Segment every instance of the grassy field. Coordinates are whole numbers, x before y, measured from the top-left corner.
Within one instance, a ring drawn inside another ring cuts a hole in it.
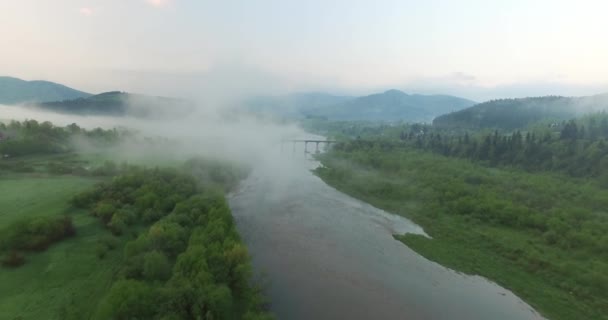
[[[96,307],[94,302],[104,295],[111,284],[116,266],[121,258],[121,250],[110,251],[104,259],[100,260],[95,254],[99,238],[108,234],[95,218],[83,212],[71,209],[67,202],[74,194],[90,187],[99,180],[95,179],[69,176],[38,176],[14,174],[0,178],[0,228],[20,218],[48,215],[71,215],[76,229],[76,235],[53,245],[44,252],[27,253],[25,265],[15,269],[0,268],[0,281],[2,288],[0,292],[0,319],[87,319]]]
[[[432,239],[416,235],[399,235],[395,237],[428,259],[460,272],[484,276],[511,290],[549,319],[608,319],[608,301],[605,290],[608,286],[605,270],[608,265],[606,255],[582,246],[566,249],[547,243],[546,235],[532,228],[504,226],[494,221],[483,220],[483,215],[454,214],[454,202],[468,194],[478,206],[487,205],[489,199],[503,199],[504,211],[513,209],[508,204],[525,206],[533,212],[549,215],[557,209],[571,211],[577,208],[594,208],[595,226],[605,225],[605,211],[606,191],[580,181],[557,175],[524,173],[519,171],[488,168],[465,161],[416,152],[385,154],[382,159],[378,154],[354,154],[337,152],[322,156],[322,161],[326,168],[317,169],[316,173],[329,184],[346,193],[387,211],[406,216],[422,226]],[[365,164],[370,159],[382,170]],[[502,211],[488,205],[485,210]]]
[[[11,174],[11,175],[0,177],[0,192],[2,196],[0,199],[0,226],[4,226],[21,217],[30,217],[42,215],[56,215],[61,214],[69,209],[68,200],[75,194],[90,187],[99,180],[88,178],[68,176],[44,176],[33,174]]]

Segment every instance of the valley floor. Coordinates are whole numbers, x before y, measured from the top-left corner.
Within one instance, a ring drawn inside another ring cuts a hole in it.
[[[382,209],[408,217],[423,227],[432,238],[416,235],[394,235],[397,239],[427,258],[452,269],[468,274],[481,275],[511,290],[549,319],[608,319],[608,279],[606,275],[608,264],[606,253],[592,247],[584,236],[594,237],[592,241],[601,241],[601,229],[606,227],[606,214],[602,211],[607,200],[606,190],[580,180],[557,175],[527,173],[516,170],[489,168],[466,161],[415,151],[396,151],[383,154],[360,150],[351,152],[333,151],[321,156],[323,167],[316,169],[316,174],[333,187]],[[571,235],[578,230],[577,224],[594,224],[597,235]],[[564,221],[562,212],[573,212],[580,210],[580,221]],[[551,231],[558,222],[567,223],[564,234],[555,238]]]

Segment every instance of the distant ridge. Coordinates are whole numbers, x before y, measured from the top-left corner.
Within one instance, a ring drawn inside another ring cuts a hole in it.
[[[311,92],[307,93],[300,93],[278,96],[261,96],[249,98],[243,102],[245,111],[259,115],[272,116],[283,118],[301,118],[308,114],[311,110],[324,107],[345,101],[353,99],[353,97],[347,96],[341,96],[320,92]]]
[[[440,116],[433,121],[433,125],[446,127],[481,128],[514,129],[523,128],[536,122],[553,120],[557,121],[566,120],[588,113],[604,110],[608,110],[608,93],[585,97],[574,97],[552,96],[493,100],[478,104],[469,108]]]
[[[332,120],[341,120],[348,121],[352,120],[391,121],[430,122],[435,116],[474,105],[476,103],[466,99],[445,95],[409,95],[401,91],[392,89],[381,93],[361,97],[341,96],[332,95],[327,93],[304,93],[275,97],[259,97],[245,101],[245,109],[253,113],[271,115],[289,119],[310,118],[322,118]]]
[[[135,94],[117,91],[111,91],[83,98],[79,98],[70,100],[57,101],[35,104],[36,107],[56,112],[63,113],[84,115],[131,116],[147,118],[167,117],[183,115],[194,110],[194,104],[188,101],[179,99]]]
[[[0,104],[15,104],[26,103],[45,102],[61,100],[81,98],[90,96],[91,94],[70,88],[66,86],[53,82],[37,80],[33,81],[27,81],[12,77],[0,76]]]
[[[325,107],[315,109],[308,112],[308,116],[323,117],[332,120],[355,120],[388,121],[429,122],[435,117],[448,112],[462,109],[474,105],[476,102],[467,99],[446,95],[433,95],[407,94],[399,90],[392,89],[384,92],[356,98]]]

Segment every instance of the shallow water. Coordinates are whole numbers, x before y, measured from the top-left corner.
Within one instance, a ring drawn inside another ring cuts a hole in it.
[[[508,291],[481,277],[463,275],[427,260],[393,238],[392,234],[412,233],[425,234],[421,228],[405,218],[385,212],[337,191],[308,171],[317,164],[305,160],[299,150],[294,156],[291,151],[278,156],[279,161],[270,161],[257,167],[230,198],[230,203],[240,231],[250,250],[256,272],[265,274],[269,283],[266,294],[270,297],[272,311],[281,319],[523,319],[543,319],[532,308]]]

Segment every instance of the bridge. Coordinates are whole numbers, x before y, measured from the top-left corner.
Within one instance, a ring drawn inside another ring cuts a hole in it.
[[[308,143],[312,143],[316,145],[315,150],[316,153],[320,153],[320,149],[319,146],[325,144],[325,148],[329,147],[332,143],[337,143],[337,141],[333,140],[329,140],[307,139],[296,139],[294,140],[282,140],[281,143],[281,153],[282,151],[283,153],[284,143],[292,143],[293,145],[293,153],[297,152],[296,151],[296,144],[301,143],[305,144],[304,145],[304,154],[309,153],[308,150]]]

